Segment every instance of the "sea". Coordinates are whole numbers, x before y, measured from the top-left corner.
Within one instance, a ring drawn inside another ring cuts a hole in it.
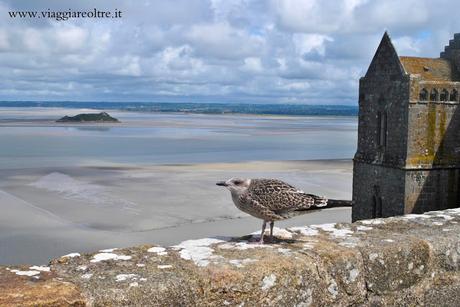
[[[132,103],[109,105],[98,103],[70,104],[69,108],[65,103],[57,104],[11,102],[0,104],[0,169],[27,168],[53,166],[75,166],[93,164],[181,164],[226,162],[287,160],[351,159],[356,149],[357,137],[357,125],[356,108],[336,106],[312,107],[312,115],[285,115],[287,108],[279,109],[275,106],[257,106],[251,110],[271,110],[271,114],[245,114],[234,111],[239,109],[232,105],[213,106],[212,112],[207,109],[208,105],[187,106],[186,112],[183,105],[170,106],[163,110],[157,106],[138,106]],[[71,116],[81,113],[98,112],[103,110],[120,120],[121,124],[58,124],[54,121],[65,115]],[[302,112],[308,114],[307,109],[302,107]],[[199,113],[206,109],[205,114]]]
[[[351,183],[350,161],[356,149],[357,125],[356,108],[344,107],[299,106],[175,105],[155,105],[87,103],[0,103],[0,237],[0,264],[14,264],[23,263],[46,264],[49,260],[73,252],[93,252],[100,249],[147,244],[173,245],[185,240],[219,236],[230,237],[241,236],[259,230],[260,222],[238,210],[232,203],[228,191],[216,186],[215,182],[234,176],[278,178],[312,192],[337,198],[350,199]],[[286,227],[350,221],[350,209],[318,212],[277,223],[277,227]],[[115,124],[73,123],[55,123],[62,116],[105,111],[121,121]],[[337,161],[260,163],[260,161],[324,160],[341,159]],[[236,162],[228,165],[210,164]],[[258,161],[254,163],[237,163],[247,161]],[[311,170],[305,164],[313,166]]]

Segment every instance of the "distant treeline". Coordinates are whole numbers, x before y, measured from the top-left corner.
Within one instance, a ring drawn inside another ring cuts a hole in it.
[[[0,102],[0,107],[47,107],[70,108],[81,108],[96,109],[119,110],[145,112],[175,112],[190,113],[213,114],[250,114],[273,115],[320,115],[343,116],[356,116],[358,112],[358,106],[330,105],[312,105],[290,104],[247,104],[225,103],[158,103],[154,102],[150,103],[142,102],[49,102],[21,101],[19,102]]]

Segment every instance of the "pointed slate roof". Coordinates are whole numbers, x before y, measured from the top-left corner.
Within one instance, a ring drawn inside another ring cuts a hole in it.
[[[385,31],[380,43],[370,65],[366,74],[366,77],[373,73],[382,69],[378,64],[384,64],[386,72],[390,71],[393,73],[397,73],[402,75],[406,74],[406,73],[402,64],[395,48],[387,31]]]

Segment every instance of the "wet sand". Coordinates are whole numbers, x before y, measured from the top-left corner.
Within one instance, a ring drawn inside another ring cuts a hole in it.
[[[241,212],[233,205],[229,192],[223,188],[215,186],[215,182],[233,177],[260,178],[279,178],[305,191],[333,198],[351,199],[352,165],[351,160],[326,160],[320,161],[254,162],[176,165],[88,164],[76,167],[31,168],[0,170],[0,264],[32,263],[37,264],[46,263],[52,258],[73,252],[90,252],[100,249],[145,244],[171,245],[187,239],[215,236],[240,236],[259,230],[261,222]],[[346,208],[320,211],[278,223],[278,227],[297,226],[333,222],[350,222],[351,210]]]

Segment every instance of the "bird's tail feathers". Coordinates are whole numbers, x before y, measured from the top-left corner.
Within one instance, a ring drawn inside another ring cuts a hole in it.
[[[309,196],[313,198],[314,200],[313,208],[324,208],[345,207],[350,207],[352,206],[352,202],[353,201],[349,200],[327,199],[327,198],[320,196],[319,196],[312,194],[306,194]]]
[[[328,199],[324,197],[312,194],[308,194],[304,193],[315,200],[312,206],[311,201],[309,206],[304,208],[300,208],[292,211],[288,210],[282,211],[278,211],[277,214],[285,218],[289,218],[300,215],[323,209],[333,208],[340,207],[352,207],[352,201],[346,200]]]
[[[314,202],[313,207],[316,208],[323,208],[344,207],[350,207],[352,206],[352,202],[353,201],[349,200],[327,199],[326,197],[314,195],[315,194],[306,194],[305,192],[305,196],[306,195],[313,198]]]
[[[352,201],[350,200],[342,200],[332,199],[328,199],[326,208],[343,207],[352,207]]]
[[[328,199],[324,197],[315,195],[313,194],[305,194],[308,196],[314,199],[314,203],[313,203],[312,207],[316,208],[320,208],[327,207],[328,205]]]

